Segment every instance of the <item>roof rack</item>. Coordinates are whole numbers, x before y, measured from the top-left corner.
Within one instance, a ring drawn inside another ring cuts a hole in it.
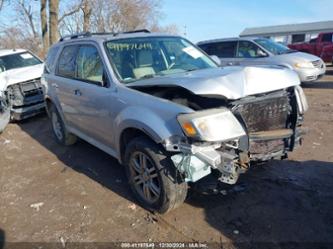
[[[82,33],[74,34],[63,36],[59,39],[60,42],[65,40],[69,40],[78,38],[83,37],[90,37],[91,35],[91,33],[89,32],[84,32]]]
[[[152,33],[147,29],[140,29],[131,31],[120,32],[120,34],[138,33]]]
[[[78,38],[90,37],[94,35],[111,35],[116,36],[120,34],[124,34],[139,33],[152,33],[147,29],[141,29],[137,30],[129,31],[115,33],[109,32],[97,32],[93,33],[89,32],[85,32],[76,34],[68,35],[64,36],[59,39],[59,42],[61,42],[65,40],[77,39]]]

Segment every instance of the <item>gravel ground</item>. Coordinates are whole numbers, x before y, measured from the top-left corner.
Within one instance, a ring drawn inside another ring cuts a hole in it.
[[[31,248],[60,248],[73,246],[72,242],[99,242],[107,248],[111,246],[108,242],[205,242],[208,247],[229,248],[308,248],[333,248],[333,68],[330,67],[327,75],[318,82],[307,84],[305,90],[310,106],[304,125],[310,129],[302,147],[290,155],[289,160],[269,162],[265,165],[254,167],[246,174],[241,176],[240,182],[222,195],[212,196],[190,195],[186,203],[179,208],[163,216],[150,213],[137,205],[126,183],[124,171],[115,159],[85,142],[81,141],[70,147],[60,147],[53,139],[47,117],[42,115],[23,122],[10,124],[0,138],[0,248]],[[97,244],[85,243],[77,244],[79,249],[85,246],[97,246]],[[34,242],[26,244],[16,242]],[[156,244],[155,246],[169,246]]]

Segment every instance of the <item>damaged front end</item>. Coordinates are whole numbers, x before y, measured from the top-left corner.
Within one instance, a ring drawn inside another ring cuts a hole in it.
[[[21,120],[38,114],[45,111],[45,105],[43,92],[41,83],[39,78],[31,80],[22,82],[8,86],[7,91],[8,101],[10,106],[11,114],[11,120]]]
[[[251,161],[265,161],[273,159],[282,159],[287,157],[287,153],[301,143],[301,138],[305,131],[302,127],[303,115],[308,107],[302,88],[297,86],[285,89],[253,96],[248,96],[241,99],[224,103],[224,106],[206,110],[200,110],[193,113],[179,115],[178,120],[187,138],[173,137],[163,142],[167,151],[173,152],[171,158],[179,171],[184,174],[185,180],[189,182],[196,182],[210,174],[214,171],[222,183],[235,184],[240,174],[245,172],[249,167]]]

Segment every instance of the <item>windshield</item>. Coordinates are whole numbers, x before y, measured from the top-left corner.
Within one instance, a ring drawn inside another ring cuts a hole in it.
[[[111,59],[111,62],[121,81],[124,83],[132,82],[140,79],[166,75],[195,70],[217,67],[217,65],[208,57],[186,40],[179,37],[145,37],[143,38],[130,38],[106,42],[106,47]]]
[[[260,39],[255,39],[256,44],[257,43],[267,50],[275,55],[283,54],[288,53],[295,52],[295,50],[292,50],[282,44],[275,42],[269,39],[262,38]]]
[[[0,72],[1,72],[13,69],[41,64],[42,62],[37,58],[35,56],[28,52],[22,52],[24,53],[20,53],[12,54],[0,57]]]

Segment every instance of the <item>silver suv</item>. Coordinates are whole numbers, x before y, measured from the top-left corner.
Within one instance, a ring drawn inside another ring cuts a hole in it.
[[[63,38],[49,50],[42,79],[45,86],[47,108],[56,140],[61,144],[68,145],[75,143],[77,137],[81,138],[113,156],[126,168],[129,184],[138,200],[145,208],[163,213],[175,208],[185,200],[189,186],[212,178],[217,187],[220,183],[235,184],[239,175],[248,169],[251,161],[263,161],[275,158],[282,159],[299,144],[302,133],[301,124],[307,105],[297,74],[286,68],[269,66],[261,67],[235,67],[223,69],[194,45],[183,37],[134,31],[120,34],[83,34]]]

